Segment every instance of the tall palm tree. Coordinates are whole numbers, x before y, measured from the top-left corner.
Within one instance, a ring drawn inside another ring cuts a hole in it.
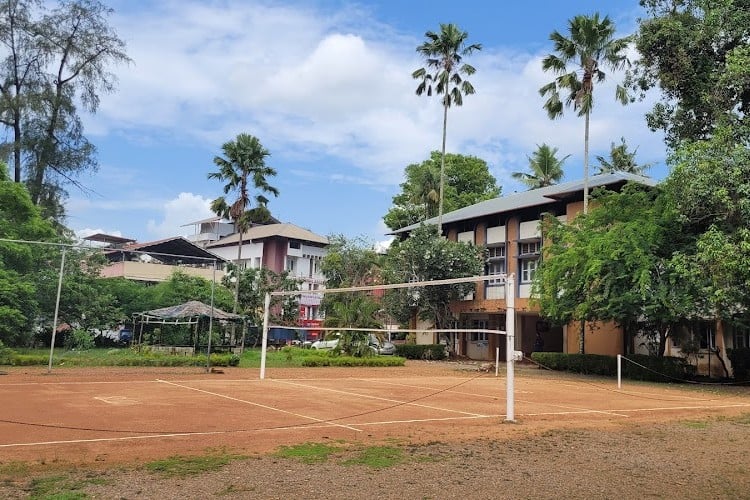
[[[562,178],[564,174],[562,168],[563,163],[571,155],[566,155],[563,159],[559,159],[555,156],[559,150],[544,143],[541,145],[537,145],[537,149],[528,160],[530,173],[524,172],[515,172],[511,174],[513,178],[518,180],[531,189],[536,189],[552,185],[558,183]]]
[[[599,173],[609,173],[617,171],[640,175],[645,175],[645,173],[652,165],[651,163],[639,164],[635,161],[635,156],[638,150],[637,146],[634,151],[629,151],[624,137],[621,137],[621,142],[618,146],[613,142],[611,143],[610,156],[609,160],[602,156],[595,157],[599,163]]]
[[[569,39],[555,30],[549,37],[553,41],[555,53],[550,54],[542,60],[543,71],[551,71],[557,76],[554,81],[540,88],[539,93],[543,96],[549,96],[543,107],[552,120],[563,115],[563,106],[572,106],[579,116],[585,116],[584,159],[584,213],[588,213],[589,141],[589,132],[590,116],[593,105],[594,82],[604,82],[606,75],[602,69],[606,67],[614,71],[622,68],[630,63],[625,53],[630,37],[614,38],[615,26],[608,16],[600,20],[599,13],[589,16],[579,15],[569,20]],[[623,86],[616,85],[616,99],[626,105],[628,101],[627,92]]]
[[[267,178],[277,174],[276,170],[265,165],[265,160],[271,153],[264,148],[258,138],[248,134],[242,133],[233,141],[226,142],[222,147],[224,156],[214,156],[214,163],[220,170],[208,174],[208,178],[225,182],[223,189],[224,195],[213,200],[211,204],[211,210],[219,216],[230,219],[239,235],[238,252],[236,264],[234,299],[233,313],[237,312],[239,290],[241,255],[243,240],[243,234],[247,229],[250,223],[248,208],[251,202],[249,187],[250,181],[257,190],[278,196],[279,191],[268,183]],[[265,205],[268,199],[258,194],[255,198],[259,208],[265,209]],[[231,193],[235,196],[234,201],[228,202],[225,197]]]
[[[438,220],[438,232],[442,235],[442,222],[444,191],[446,135],[447,131],[447,111],[452,105],[461,106],[463,102],[463,95],[475,94],[475,89],[470,82],[464,79],[462,75],[469,76],[474,74],[476,70],[473,66],[463,62],[464,58],[481,49],[481,44],[467,44],[468,33],[461,30],[456,24],[446,24],[440,23],[440,33],[429,31],[425,33],[426,41],[415,49],[419,54],[425,58],[425,66],[414,71],[412,77],[421,81],[416,90],[416,94],[420,96],[425,93],[429,96],[434,92],[442,96],[443,112],[442,150],[440,177]]]

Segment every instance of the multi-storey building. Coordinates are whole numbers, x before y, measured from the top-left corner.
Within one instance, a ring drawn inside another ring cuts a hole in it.
[[[239,265],[240,269],[253,268],[265,268],[278,273],[288,271],[291,278],[299,279],[301,291],[318,289],[324,286],[325,279],[320,266],[322,258],[326,255],[327,239],[308,230],[289,223],[279,223],[253,226],[242,234],[242,247],[239,253],[240,233],[235,233],[206,244],[206,249],[237,265],[238,253],[240,258]],[[310,293],[300,295],[300,326],[320,326],[320,312],[321,294]]]
[[[540,260],[544,239],[540,225],[542,214],[551,214],[563,221],[570,220],[583,209],[583,181],[570,182],[508,195],[475,204],[443,215],[443,233],[451,240],[464,241],[487,248],[486,275],[515,274],[516,348],[528,354],[542,345],[545,351],[578,352],[578,329],[575,324],[561,327],[552,326],[540,317],[538,310],[530,301],[532,280]],[[506,308],[504,282],[501,278],[477,283],[475,293],[450,306],[456,318],[455,327],[469,329],[504,330]],[[505,354],[505,340],[503,336],[483,333],[459,333],[440,338],[432,334],[422,334],[416,338],[421,343],[448,342],[454,353],[474,359],[495,359],[496,348]],[[598,324],[587,328],[585,351],[590,353],[615,354],[623,352],[624,339],[622,331],[613,324]],[[589,188],[604,187],[617,191],[628,181],[651,186],[656,182],[649,178],[620,172],[592,176],[589,180]],[[403,237],[419,225],[411,225],[395,231],[395,235]],[[435,218],[425,223],[437,223]]]

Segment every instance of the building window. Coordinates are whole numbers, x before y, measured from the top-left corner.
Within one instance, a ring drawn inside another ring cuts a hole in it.
[[[521,262],[521,283],[531,283],[533,280],[535,272],[537,268],[538,260],[536,259],[522,259]]]
[[[522,242],[519,243],[519,257],[526,256],[532,256],[539,255],[541,246],[541,242],[538,240],[534,241]]]
[[[713,323],[701,321],[696,324],[694,332],[699,340],[699,344],[701,349],[715,349],[715,331]]]
[[[254,268],[259,269],[261,266],[261,258],[259,257],[255,257],[254,260]]]
[[[738,325],[734,327],[734,348],[738,349],[741,348],[746,348],[750,347],[750,327]]]
[[[294,272],[296,269],[296,263],[297,259],[293,257],[287,257],[286,262],[286,270],[290,272]]]
[[[488,332],[471,332],[470,337],[471,342],[488,341]],[[487,320],[472,320],[472,329],[483,330],[487,329]]]
[[[290,248],[295,249],[300,249],[301,247],[301,242],[297,240],[290,240],[289,245]]]
[[[505,273],[505,256],[506,254],[504,245],[487,247],[487,270],[486,275],[490,276],[497,275],[501,275]],[[487,286],[501,286],[505,283],[503,279],[498,278],[496,279],[488,280]]]

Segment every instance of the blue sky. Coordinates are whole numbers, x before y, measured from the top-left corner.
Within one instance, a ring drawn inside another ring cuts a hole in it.
[[[417,97],[411,72],[423,64],[414,50],[427,30],[437,30],[441,22],[454,22],[469,33],[469,41],[483,44],[483,50],[469,60],[478,70],[471,80],[478,92],[448,114],[448,151],[479,156],[487,161],[504,194],[524,189],[510,179],[510,172],[524,170],[535,145],[546,142],[568,155],[565,181],[582,177],[583,121],[568,111],[562,120],[549,121],[536,90],[553,77],[542,72],[540,59],[550,51],[549,32],[564,29],[570,16],[596,12],[611,15],[622,35],[631,34],[641,13],[637,0],[530,0],[525,2],[413,0],[352,2],[341,0],[275,2],[171,0],[157,1],[111,0],[115,12],[111,21],[127,45],[133,64],[114,69],[119,79],[117,92],[103,97],[97,114],[84,116],[87,137],[98,147],[99,171],[80,179],[94,194],[70,190],[68,225],[80,235],[101,231],[146,241],[193,232],[182,224],[210,216],[209,202],[221,194],[221,183],[206,178],[222,145],[242,131],[257,136],[272,154],[267,163],[279,172],[270,182],[281,191],[268,205],[275,217],[325,235],[363,236],[373,242],[387,239],[382,219],[399,189],[405,165],[425,160],[431,151],[441,148],[441,108],[438,98]],[[609,151],[610,143],[624,137],[632,147],[638,146],[638,160],[658,163],[651,175],[663,178],[665,149],[660,135],[649,132],[643,118],[649,102],[622,107],[614,101],[614,85],[623,75],[612,75],[596,91],[591,133],[592,157]]]

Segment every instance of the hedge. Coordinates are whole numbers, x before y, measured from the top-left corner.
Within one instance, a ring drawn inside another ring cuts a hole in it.
[[[104,358],[97,358],[95,366],[146,366],[156,367],[203,366],[207,364],[207,359],[205,355],[191,356],[176,356],[147,354],[143,355],[133,354],[126,356],[120,356],[108,359]],[[0,360],[0,364],[15,366],[28,366],[47,365],[49,361],[49,355],[33,354],[19,354],[14,352],[10,354],[4,354]],[[238,366],[240,361],[239,356],[231,354],[211,354],[211,366]],[[94,366],[90,360],[69,357],[63,359],[53,358],[53,365],[82,366]]]
[[[400,356],[407,359],[432,360],[441,360],[446,359],[447,355],[445,346],[441,344],[426,344],[422,345],[412,344],[400,344],[396,346],[396,355]]]
[[[302,366],[309,367],[345,366],[348,367],[382,367],[403,366],[405,362],[405,358],[394,356],[374,356],[364,357],[342,356],[330,356],[315,355],[307,356],[302,362]]]
[[[671,357],[659,357],[637,354],[626,355],[622,363],[622,374],[623,378],[648,381],[671,382],[690,380],[695,374],[695,367],[691,365],[683,358]],[[617,368],[616,357],[603,355],[587,354],[573,354],[542,352],[536,352],[531,355],[532,360],[549,369],[577,373],[608,376],[616,376]]]

